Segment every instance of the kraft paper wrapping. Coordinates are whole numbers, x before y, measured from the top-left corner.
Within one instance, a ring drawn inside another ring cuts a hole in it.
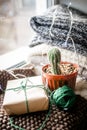
[[[5,93],[3,104],[3,107],[6,112],[8,115],[12,115],[16,114],[17,115],[24,114],[30,112],[34,112],[48,110],[49,105],[49,101],[46,91],[42,88],[36,87],[38,86],[28,89],[26,89],[26,94],[25,96],[24,90],[20,89],[16,90],[18,91],[13,90],[13,88],[16,88],[20,86],[21,82],[25,82],[26,79],[24,78],[20,79],[12,80],[9,80],[7,83],[7,87]],[[29,79],[28,86],[32,84],[33,82],[33,85],[41,85],[42,83],[41,77],[40,76],[36,76],[34,77],[30,77]],[[28,110],[30,111],[27,111],[27,106],[28,104]],[[27,97],[27,101],[26,100]],[[25,103],[27,102],[27,104]]]

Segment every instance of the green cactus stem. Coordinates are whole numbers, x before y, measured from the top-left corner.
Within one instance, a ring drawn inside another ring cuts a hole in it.
[[[55,47],[51,49],[51,51],[50,49],[48,53],[48,57],[52,70],[51,69],[52,73],[53,74],[61,74],[61,71],[59,66],[61,59],[61,54],[58,48]]]

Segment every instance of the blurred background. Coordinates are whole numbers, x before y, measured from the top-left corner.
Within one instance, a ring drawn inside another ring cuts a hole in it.
[[[71,2],[72,7],[74,7],[82,11],[87,13],[87,0],[0,0],[0,55],[1,55],[17,48],[21,48],[19,47],[24,46],[29,45],[29,44],[34,36],[34,32],[30,26],[29,21],[32,16],[41,14],[49,7],[56,4],[60,3],[69,4]]]
[[[29,24],[29,21],[32,16],[41,14],[43,12],[50,6],[52,5],[54,1],[52,0],[0,0],[0,55],[1,55],[8,52],[8,51],[13,50],[22,46],[29,45],[29,44],[31,40],[34,35],[34,33]]]

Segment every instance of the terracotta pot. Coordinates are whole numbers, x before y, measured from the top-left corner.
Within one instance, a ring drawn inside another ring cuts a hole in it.
[[[51,65],[48,64],[42,67],[42,81],[45,86],[47,83],[47,87],[48,86],[50,90],[54,90],[58,88],[59,87],[64,86],[62,85],[67,85],[73,89],[75,88],[77,73],[78,75],[78,68],[79,68],[77,64],[73,64],[74,68],[75,67],[77,71],[74,72],[70,74],[66,75],[55,75],[47,73],[46,72],[45,70]],[[73,63],[67,62],[61,62],[62,65],[62,63],[65,64],[71,64]]]

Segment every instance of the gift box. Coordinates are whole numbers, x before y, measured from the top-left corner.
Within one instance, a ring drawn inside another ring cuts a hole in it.
[[[35,76],[36,75],[35,68],[33,64],[28,64],[28,65],[21,67],[8,70],[0,70],[0,94],[4,92],[5,88],[6,90],[7,82],[8,80],[12,80],[16,79],[15,76],[19,78],[24,78],[24,75],[26,77]]]
[[[16,115],[14,114],[18,115],[23,114],[30,112],[34,112],[48,110],[49,104],[49,98],[48,98],[46,90],[45,90],[43,85],[42,83],[41,76],[33,76],[35,77],[21,78],[23,79],[9,80],[7,83],[7,85],[4,97],[3,106],[4,109],[8,115]]]

